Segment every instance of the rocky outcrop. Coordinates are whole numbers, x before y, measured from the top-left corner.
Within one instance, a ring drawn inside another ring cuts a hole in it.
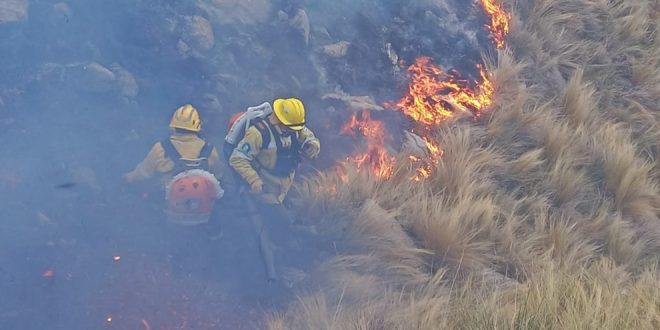
[[[184,30],[182,38],[184,42],[185,42],[194,49],[201,51],[205,51],[211,49],[215,43],[214,33],[210,22],[202,16],[190,16],[184,18]]]
[[[34,77],[34,81],[46,85],[44,86],[64,84],[77,91],[87,93],[114,94],[127,98],[135,98],[139,93],[139,86],[134,76],[130,72],[120,65],[115,63],[108,66],[107,67],[96,62],[85,62],[81,63],[62,64],[52,63],[47,63],[42,66]]]
[[[271,1],[267,0],[198,0],[195,5],[205,13],[213,23],[222,24],[254,24],[264,22],[269,15],[272,7]]]

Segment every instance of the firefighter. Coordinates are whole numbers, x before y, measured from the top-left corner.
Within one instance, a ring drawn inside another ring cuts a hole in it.
[[[199,113],[192,105],[187,104],[180,107],[174,112],[169,125],[172,131],[170,136],[154,144],[144,160],[139,163],[134,170],[124,175],[124,179],[129,183],[150,178],[156,173],[160,174],[161,182],[166,189],[166,197],[169,203],[169,211],[168,216],[174,214],[183,216],[167,218],[184,224],[194,224],[207,221],[213,208],[213,201],[223,195],[218,179],[221,173],[220,168],[219,154],[216,148],[198,135],[202,128]]]
[[[278,277],[267,231],[264,227],[282,226],[290,223],[287,211],[283,208],[283,203],[292,185],[296,170],[303,157],[311,159],[317,158],[320,152],[320,142],[305,124],[305,111],[303,103],[299,99],[293,98],[275,100],[272,105],[272,112],[263,119],[254,120],[245,131],[244,135],[233,150],[229,158],[230,167],[238,173],[250,191],[246,200],[256,228],[261,252],[264,259],[269,281],[276,281]]]

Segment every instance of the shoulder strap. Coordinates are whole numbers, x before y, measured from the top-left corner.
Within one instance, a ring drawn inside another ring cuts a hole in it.
[[[204,158],[208,159],[210,156],[213,150],[214,146],[209,142],[205,141],[205,143],[201,150],[200,149],[199,158]]]
[[[169,136],[166,138],[161,140],[160,143],[164,150],[165,154],[165,156],[171,160],[176,163],[180,160],[181,156],[172,143]]]
[[[271,131],[266,121],[261,119],[256,121],[255,121],[254,125],[260,133],[262,137],[262,149],[267,148],[270,143],[271,137]]]

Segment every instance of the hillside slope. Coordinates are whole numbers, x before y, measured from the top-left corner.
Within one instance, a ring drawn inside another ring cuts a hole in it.
[[[346,329],[545,328],[652,329],[660,327],[660,192],[658,186],[660,178],[660,40],[658,36],[660,9],[659,1],[511,0],[504,3],[514,14],[507,49],[485,57],[496,89],[494,104],[476,122],[467,117],[455,118],[438,128],[437,137],[444,154],[431,177],[421,184],[408,179],[413,175],[404,155],[390,180],[381,180],[366,172],[352,171],[345,183],[333,172],[322,173],[302,184],[304,219],[318,219],[307,223],[337,244],[337,256],[319,267],[309,278],[310,288],[323,287],[305,294],[284,313],[269,318],[270,329]]]

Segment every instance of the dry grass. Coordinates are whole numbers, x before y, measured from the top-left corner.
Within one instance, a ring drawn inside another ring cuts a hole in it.
[[[655,0],[622,1],[553,0],[507,1],[505,5],[515,9],[508,49],[497,53],[497,59],[485,59],[497,89],[495,102],[477,124],[459,119],[438,129],[435,135],[444,153],[431,178],[419,184],[410,180],[413,171],[402,154],[393,178],[382,181],[368,173],[349,170],[346,183],[331,171],[310,178],[299,186],[301,215],[324,237],[336,238],[341,252],[314,271],[315,284],[324,290],[305,294],[283,314],[269,317],[270,329],[436,329],[440,328],[599,329],[660,329],[660,161],[660,72],[659,3]]]

